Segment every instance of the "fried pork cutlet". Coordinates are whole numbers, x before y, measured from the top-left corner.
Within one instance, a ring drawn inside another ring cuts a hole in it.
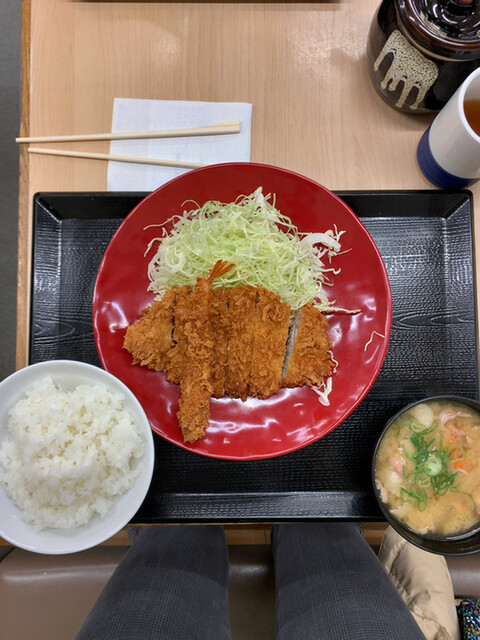
[[[289,335],[291,307],[276,294],[265,289],[244,285],[229,289],[211,289],[211,282],[225,273],[233,266],[219,260],[207,278],[199,278],[193,290],[189,287],[173,288],[168,290],[162,299],[143,311],[140,319],[126,329],[123,347],[132,354],[133,362],[152,369],[166,372],[168,381],[180,385],[179,409],[177,415],[184,442],[193,443],[204,436],[209,425],[211,396],[219,398],[225,395],[245,401],[249,395],[264,399],[274,394],[282,387],[318,386],[332,373],[333,363],[330,355],[331,343],[327,332],[328,326],[326,318],[310,302],[298,312]]]
[[[169,289],[161,300],[156,302],[142,312],[141,318],[127,328],[123,343],[123,347],[133,356],[132,364],[139,364],[154,370],[164,370],[168,361],[166,355],[172,346],[173,312],[176,289]]]
[[[328,323],[324,315],[315,308],[311,302],[300,309],[295,320],[291,335],[291,341],[293,345],[289,345],[285,367],[285,373],[281,385],[285,387],[316,386],[320,385],[325,377],[331,376],[333,365],[329,352],[332,345],[327,332]]]
[[[253,331],[254,335],[251,370],[248,389],[249,395],[264,399],[273,395],[279,390],[280,386],[289,330],[290,312],[290,305],[282,303],[278,295],[265,289],[259,289]]]
[[[248,396],[248,386],[251,370],[257,291],[255,287],[244,285],[236,287],[228,291],[229,315],[228,346],[227,362],[225,378],[225,393],[231,397],[246,400]]]
[[[211,290],[210,295],[210,319],[214,341],[214,351],[211,380],[213,397],[220,398],[225,395],[225,371],[227,359],[229,318],[228,311],[228,294],[225,288]]]
[[[178,421],[185,443],[193,443],[204,436],[209,425],[210,409],[210,401],[212,394],[211,378],[214,352],[214,341],[212,327],[210,320],[210,285],[213,279],[222,275],[234,266],[218,261],[207,278],[198,279],[195,288],[187,297],[185,301],[184,316],[185,360],[180,382],[181,395],[179,402]]]
[[[186,342],[185,333],[185,329],[186,315],[188,311],[188,298],[191,291],[190,287],[185,286],[176,289],[173,310],[174,322],[173,335],[173,339],[170,350],[166,353],[166,360],[164,370],[166,372],[168,382],[175,384],[180,383],[184,367]]]

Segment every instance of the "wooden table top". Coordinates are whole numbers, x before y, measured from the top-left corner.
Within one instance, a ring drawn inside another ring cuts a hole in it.
[[[114,97],[252,103],[253,109],[251,161],[269,163],[302,173],[333,190],[432,189],[432,185],[423,177],[416,163],[416,145],[433,116],[408,116],[388,107],[373,90],[366,67],[366,43],[369,26],[380,0],[319,0],[315,3],[233,2],[104,2],[65,0],[23,0],[21,135],[80,134],[110,130]],[[17,347],[17,369],[28,364],[29,303],[32,199],[37,191],[105,191],[108,165],[100,161],[41,156],[29,157],[26,146],[20,146],[20,170]],[[109,144],[105,142],[77,143],[74,149],[108,153]],[[369,525],[381,536],[385,525]],[[480,185],[471,188],[475,196],[480,193]],[[58,143],[56,148],[72,148]],[[477,222],[476,239],[480,238]]]
[[[72,0],[23,0],[23,106],[20,135],[80,134],[110,130],[114,97],[157,99],[244,102],[253,104],[251,161],[268,163],[302,173],[333,190],[434,189],[423,176],[416,163],[416,148],[421,135],[434,117],[405,115],[386,105],[373,90],[366,66],[366,43],[369,27],[380,0],[327,0],[310,3],[80,2]],[[20,181],[17,368],[27,364],[31,221],[31,200],[36,191],[99,191],[106,190],[107,163],[95,160],[40,156],[29,157],[25,145],[21,145]],[[75,150],[109,152],[109,142],[75,143]],[[475,197],[480,191],[478,184],[471,189]],[[70,148],[64,143],[57,148]]]

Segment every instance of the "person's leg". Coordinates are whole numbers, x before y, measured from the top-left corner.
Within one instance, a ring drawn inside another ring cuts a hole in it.
[[[228,604],[228,553],[223,528],[219,526],[152,526],[141,532],[110,579],[75,640],[213,640],[231,640]]]
[[[425,640],[423,634],[371,548],[364,539],[360,526],[352,523],[304,523],[296,524],[275,525],[272,532],[275,566],[277,598],[277,640]]]

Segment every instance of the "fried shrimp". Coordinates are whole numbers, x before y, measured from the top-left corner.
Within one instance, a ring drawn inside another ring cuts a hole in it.
[[[184,442],[193,443],[204,436],[209,425],[210,409],[210,401],[212,394],[212,384],[211,380],[214,357],[214,339],[210,317],[210,289],[212,281],[228,272],[234,266],[222,261],[218,261],[207,278],[198,278],[195,287],[187,296],[184,307],[184,332],[185,342],[184,365],[180,382],[181,393],[177,415]]]

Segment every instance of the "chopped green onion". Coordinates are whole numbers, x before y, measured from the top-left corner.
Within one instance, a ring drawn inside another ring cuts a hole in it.
[[[422,511],[426,508],[429,497],[445,495],[449,490],[459,491],[455,483],[459,474],[451,468],[457,460],[463,460],[466,455],[464,448],[458,443],[449,444],[445,449],[442,436],[434,436],[427,440],[426,435],[434,432],[440,424],[438,420],[426,427],[411,419],[406,425],[410,431],[410,441],[414,450],[408,450],[402,442],[402,446],[407,462],[403,467],[402,474],[404,481],[400,495],[402,501],[410,503]],[[410,462],[414,469],[409,472],[408,468]]]
[[[452,443],[447,447],[446,451],[450,459],[454,462],[464,460],[466,456],[466,453],[464,449],[460,444],[456,443]],[[454,453],[458,450],[459,454]],[[455,454],[455,456],[453,459],[452,456]]]
[[[423,472],[416,474],[416,476],[415,480],[417,485],[422,488],[425,488],[431,485],[431,478],[427,473]]]
[[[425,491],[417,487],[414,487],[409,491],[402,487],[401,490],[401,498],[404,502],[408,502],[416,506],[421,511],[425,510],[427,503],[427,496]]]
[[[441,460],[438,457],[432,456],[425,463],[423,468],[425,473],[429,476],[437,476],[442,470],[443,465]]]
[[[402,448],[404,453],[407,458],[408,459],[415,464],[416,464],[416,462],[415,458],[411,455],[410,454],[402,442]]]
[[[452,487],[452,490],[460,494],[462,494],[466,496],[471,500],[473,509],[476,511],[477,507],[476,501],[475,500],[472,495],[469,494],[456,488],[457,487]]]

